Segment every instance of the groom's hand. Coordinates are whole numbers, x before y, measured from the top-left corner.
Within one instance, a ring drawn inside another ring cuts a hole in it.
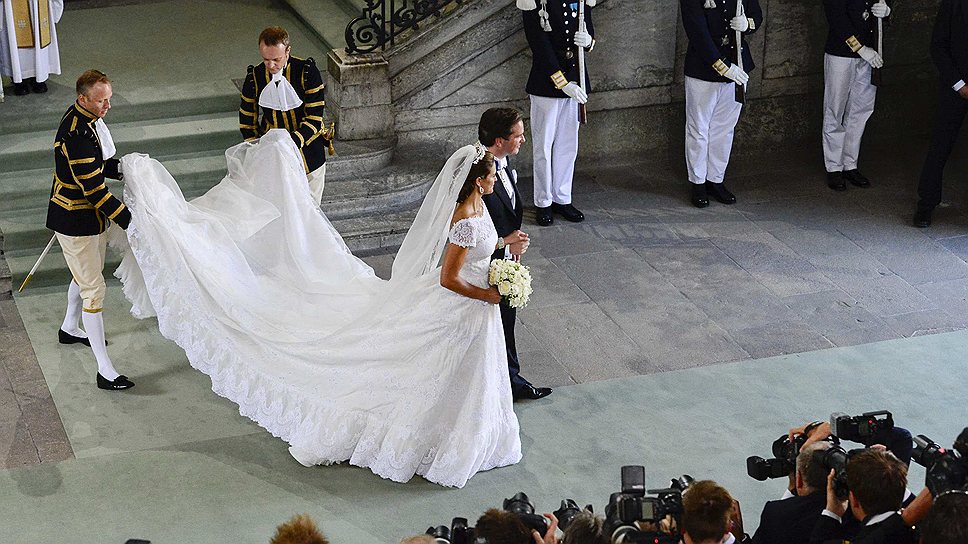
[[[515,230],[509,235],[504,237],[505,244],[509,249],[509,251],[512,256],[519,257],[526,251],[529,244],[529,236],[525,233],[519,230]]]

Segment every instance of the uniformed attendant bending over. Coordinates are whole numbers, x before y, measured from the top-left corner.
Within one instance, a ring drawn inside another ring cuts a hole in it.
[[[685,63],[685,92],[686,114],[685,149],[688,178],[692,186],[691,200],[694,206],[701,208],[709,206],[708,194],[723,204],[734,204],[736,199],[723,183],[731,151],[734,132],[742,107],[735,97],[735,84],[745,85],[754,66],[746,41],[742,39],[743,69],[736,64],[736,31],[751,35],[762,25],[763,17],[758,0],[745,0],[743,4],[745,13],[737,17],[737,0],[680,0],[683,22],[689,42]]]
[[[292,56],[288,31],[280,27],[268,27],[259,35],[259,47],[263,62],[257,66],[250,66],[242,89],[240,111],[240,130],[245,141],[253,140],[276,128],[287,130],[301,152],[311,191],[318,206],[321,201],[325,179],[327,147],[332,154],[332,131],[327,131],[323,120],[324,100],[324,85],[319,71],[313,58],[302,59]]]
[[[58,336],[61,344],[81,343],[91,347],[98,364],[97,387],[107,390],[123,390],[134,386],[133,382],[116,371],[107,353],[102,310],[106,287],[102,273],[104,265],[107,236],[106,231],[112,220],[126,230],[131,218],[130,211],[105,187],[105,177],[122,180],[119,160],[114,158],[116,148],[103,118],[111,107],[112,85],[106,75],[96,70],[83,72],[76,82],[77,100],[63,116],[54,141],[55,170],[48,210],[47,227],[54,231],[73,279],[69,286],[67,312]],[[79,326],[79,318],[83,324],[83,331]]]

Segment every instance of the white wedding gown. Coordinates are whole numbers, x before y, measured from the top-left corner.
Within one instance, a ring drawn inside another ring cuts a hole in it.
[[[306,465],[348,461],[390,480],[405,482],[416,474],[440,485],[462,487],[475,472],[516,463],[521,457],[518,422],[513,411],[499,307],[456,294],[439,285],[438,251],[445,239],[470,248],[460,274],[468,282],[485,288],[489,259],[498,237],[488,216],[464,220],[423,242],[433,249],[422,249],[413,228],[400,255],[416,247],[419,259],[433,258],[433,266],[404,267],[409,258],[398,255],[390,281],[379,279],[368,265],[352,255],[328,220],[314,205],[298,153],[285,131],[272,131],[258,142],[241,144],[226,151],[229,175],[206,194],[188,203],[166,168],[146,155],[132,154],[121,159],[125,180],[124,199],[132,214],[123,261],[117,272],[136,317],[157,316],[161,333],[184,349],[192,366],[210,376],[214,392],[238,404],[241,413],[290,444],[294,456]],[[459,160],[458,153],[448,161],[454,171],[440,177],[434,230],[440,227],[442,214],[459,176],[466,173],[471,161]]]

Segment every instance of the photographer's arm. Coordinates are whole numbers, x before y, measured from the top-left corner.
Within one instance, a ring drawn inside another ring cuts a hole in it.
[[[926,516],[933,504],[933,498],[928,488],[925,487],[909,505],[903,509],[901,515],[906,525],[910,526],[917,525]]]
[[[558,526],[558,520],[554,514],[548,513],[544,513],[543,516],[549,520],[549,528],[543,536],[536,530],[532,530],[532,535],[536,544],[558,544],[558,541],[556,533]]]

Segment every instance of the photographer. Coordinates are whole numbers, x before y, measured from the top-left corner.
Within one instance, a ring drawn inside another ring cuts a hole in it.
[[[558,525],[558,521],[553,514],[543,514],[549,520],[548,531],[543,535],[527,527],[516,514],[504,510],[490,509],[483,514],[477,521],[475,530],[477,539],[482,539],[489,544],[557,544],[556,532]]]
[[[810,542],[814,544],[829,542],[842,542],[845,536],[842,520],[847,510],[848,502],[853,516],[863,524],[850,541],[855,544],[872,544],[876,543],[911,544],[915,543],[914,534],[899,513],[906,490],[907,478],[907,466],[890,453],[878,447],[851,452],[846,463],[846,474],[849,491],[847,500],[842,500],[836,495],[834,483],[835,470],[831,470],[828,476],[826,498],[826,507],[815,524]]]
[[[682,516],[682,537],[684,544],[730,544],[744,539],[739,503],[725,489],[709,479],[692,483],[682,498],[683,511]]]
[[[805,544],[810,541],[810,536],[819,514],[825,508],[827,472],[823,464],[823,453],[832,446],[829,442],[821,441],[812,443],[801,448],[796,460],[793,495],[780,500],[770,501],[765,504],[758,529],[752,539],[753,544]]]
[[[610,540],[610,536],[606,531],[605,521],[602,517],[597,516],[586,509],[572,518],[565,531],[561,541],[562,544],[609,544]],[[553,544],[549,541],[541,544]]]
[[[920,544],[963,544],[968,542],[968,494],[961,492],[950,492],[938,497],[930,509],[927,515],[919,527],[921,531],[921,539]]]

